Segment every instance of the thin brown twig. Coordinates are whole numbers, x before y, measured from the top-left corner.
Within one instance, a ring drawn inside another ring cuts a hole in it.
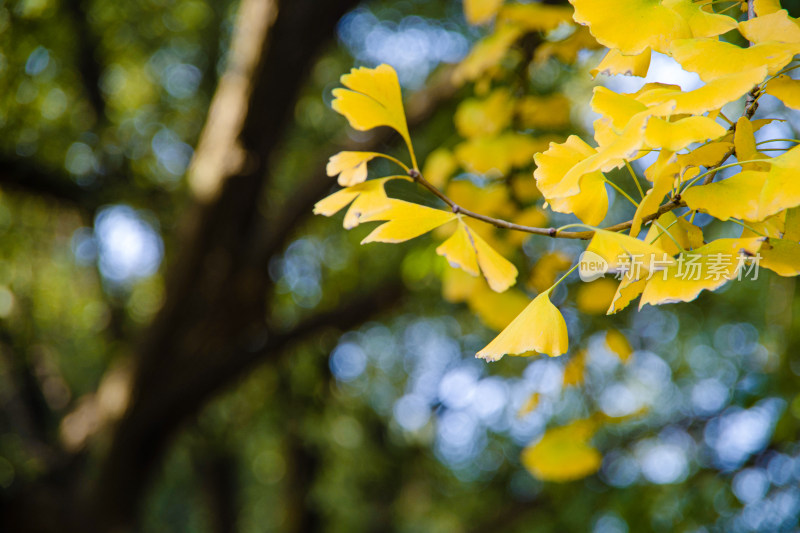
[[[595,232],[591,230],[574,232],[570,231],[560,231],[554,227],[546,228],[522,225],[474,212],[464,208],[457,204],[429,181],[416,169],[411,169],[408,174],[412,179],[427,189],[449,206],[454,213],[464,215],[493,225],[499,228],[513,230],[533,234],[558,238],[587,240],[592,238]],[[686,205],[681,201],[680,196],[676,196],[658,208],[656,212],[643,218],[643,223],[656,219],[665,213]],[[631,220],[603,228],[607,231],[618,232],[632,227],[634,221]]]

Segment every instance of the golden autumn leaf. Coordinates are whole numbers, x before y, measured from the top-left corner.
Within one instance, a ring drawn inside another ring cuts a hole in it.
[[[691,209],[705,212],[721,220],[736,218],[755,221],[760,221],[785,209],[800,205],[800,180],[796,180],[797,170],[800,166],[800,145],[779,156],[765,161],[771,166],[769,171],[759,171],[747,170],[721,181],[689,188],[683,195],[683,199]]]
[[[373,242],[396,243],[405,241],[421,235],[457,218],[454,213],[395,199],[390,199],[388,208],[366,217],[362,217],[361,222],[380,221],[385,221],[362,240],[362,244]]]
[[[788,277],[800,275],[800,243],[778,239],[768,239],[762,246],[759,252],[761,256],[759,266],[769,269],[782,276]]]
[[[374,152],[342,151],[330,157],[329,161],[326,167],[327,174],[332,177],[338,175],[338,182],[341,186],[346,187],[352,186],[365,181],[367,177],[367,163],[374,158],[381,155]]]
[[[678,164],[674,163],[663,168],[654,179],[653,187],[647,191],[644,197],[639,204],[632,220],[630,235],[634,237],[638,236],[642,225],[643,219],[656,213],[665,195],[670,192],[679,176],[679,172],[680,168]]]
[[[332,108],[347,118],[352,128],[362,131],[366,131],[379,126],[387,126],[396,130],[404,139],[409,147],[411,143],[402,100],[400,85],[395,70],[387,64],[382,64],[375,68],[360,67],[352,69],[350,73],[342,76],[340,82],[349,89],[338,88],[333,90],[334,99],[332,103]]]
[[[389,208],[391,204],[384,188],[386,182],[393,179],[402,179],[406,180],[410,178],[403,176],[395,176],[363,182],[338,191],[315,204],[313,213],[328,216],[332,216],[348,205],[352,204],[345,216],[343,224],[345,229],[351,229],[368,218]]]
[[[655,116],[665,115],[670,113],[674,106],[672,100],[634,114],[620,134],[611,136],[608,144],[599,146],[596,153],[576,163],[550,191],[551,198],[560,198],[572,196],[580,192],[581,180],[584,176],[596,171],[606,172],[622,166],[625,160],[635,157],[644,144],[643,134],[649,120]]]
[[[743,161],[763,158],[766,159],[766,156],[758,151],[754,134],[753,124],[748,118],[743,116],[738,119],[736,123],[734,135],[734,144],[736,157],[739,161]],[[742,170],[769,170],[770,164],[762,162],[755,162],[753,163],[741,163]]]
[[[611,48],[595,69],[589,71],[593,78],[600,74],[609,75],[623,75],[645,77],[649,69],[651,58],[651,51],[649,47],[639,54],[628,55],[624,55],[617,49]]]
[[[446,258],[451,267],[461,269],[473,276],[478,276],[480,272],[475,247],[472,241],[472,237],[461,219],[459,219],[457,228],[453,234],[436,249],[436,253]]]
[[[464,14],[467,22],[472,25],[482,24],[490,21],[495,17],[504,0],[463,0]]]
[[[614,314],[625,308],[636,298],[640,296],[646,284],[645,278],[639,279],[625,275],[621,280],[607,312],[608,315]]]
[[[757,68],[766,65],[768,74],[773,75],[793,60],[793,56],[800,51],[799,45],[774,42],[768,42],[745,48],[726,42],[715,39],[682,39],[671,43],[670,54],[686,70],[697,73],[703,81],[709,82],[722,77]]]
[[[710,9],[706,9],[707,5],[701,2],[697,2],[693,0],[663,0],[662,5],[670,8],[677,12],[688,23],[692,36],[700,38],[717,36],[737,28],[737,21],[733,18],[727,15],[715,13]]]
[[[739,270],[744,264],[739,256],[752,256],[758,252],[763,242],[762,238],[746,238],[742,239],[722,238],[689,252],[679,255],[674,264],[668,267],[664,272],[656,273],[648,280],[641,297],[640,308],[646,304],[657,305],[666,303],[685,302],[693,300],[704,290],[715,290],[736,277]]]
[[[648,106],[652,106],[663,103],[673,101],[674,105],[673,114],[685,114],[698,115],[721,107],[729,102],[737,99],[748,92],[765,78],[767,71],[766,66],[760,66],[755,68],[724,75],[695,90],[684,92],[678,89],[656,88],[641,93],[636,99]]]
[[[585,251],[593,252],[605,260],[608,264],[608,272],[614,272],[625,271],[632,258],[641,265],[643,270],[648,271],[652,263],[662,267],[673,262],[663,248],[624,234],[603,230],[595,230],[594,235]],[[583,273],[588,276],[590,272]]]
[[[677,154],[677,161],[682,168],[693,166],[694,167],[708,167],[720,164],[733,148],[733,143],[725,141],[718,141],[705,144],[685,154]]]
[[[566,323],[560,312],[550,301],[548,292],[543,292],[536,297],[500,334],[478,353],[477,357],[490,361],[496,361],[505,355],[517,355],[532,351],[553,356],[557,356],[566,352],[568,347],[568,336]]]
[[[602,462],[602,456],[599,451],[590,445],[589,441],[593,437],[597,424],[591,420],[577,420],[565,426],[554,428],[547,430],[540,441],[523,449],[521,456],[522,465],[535,477],[545,481],[566,482],[584,478],[598,471]]]
[[[753,4],[755,13],[759,17],[773,13],[781,10],[780,0],[753,0]]]
[[[457,228],[453,235],[449,238],[436,249],[437,253],[445,257],[454,268],[460,268],[471,275],[476,276],[482,272],[493,291],[502,292],[514,284],[518,273],[516,267],[497,252],[459,217]]]
[[[485,282],[481,281],[479,286],[485,290],[477,290],[472,293],[468,300],[469,307],[481,320],[488,327],[496,331],[500,331],[510,324],[513,320],[529,303],[529,299],[522,291],[511,289],[501,293],[491,290]]]
[[[796,207],[791,209],[786,210],[783,238],[790,241],[796,242],[800,241],[800,207]]]
[[[800,80],[793,79],[785,75],[781,75],[769,81],[766,87],[766,92],[782,101],[788,107],[792,109],[800,109]]]
[[[760,43],[774,41],[785,43],[800,43],[800,26],[794,18],[789,16],[785,9],[782,9],[748,20],[739,23],[739,30],[746,39],[757,44]]]
[[[611,125],[615,132],[620,133],[636,114],[647,110],[646,105],[635,99],[634,95],[615,92],[603,86],[598,86],[593,89],[593,96],[591,102],[591,107],[593,111],[602,115],[604,120]]]
[[[598,171],[588,172],[580,177],[579,189],[571,194],[560,196],[556,194],[560,187],[565,174],[582,161],[596,154],[596,150],[576,136],[572,135],[562,144],[551,143],[547,150],[534,156],[537,167],[534,174],[537,186],[554,211],[564,213],[573,213],[581,220],[590,225],[597,225],[602,221],[608,211],[608,198],[603,174]]]
[[[574,20],[580,24],[587,25],[592,35],[603,45],[616,49],[625,54],[638,54],[649,48],[666,53],[671,42],[677,39],[693,37],[688,22],[675,11],[657,1],[635,0],[570,0],[575,9]]]
[[[673,211],[662,214],[649,229],[644,241],[661,247],[670,255],[677,255],[680,251],[678,245],[685,250],[690,250],[704,246],[702,230],[688,221],[681,217],[677,217]]]
[[[707,140],[716,139],[726,134],[727,130],[724,126],[705,116],[691,116],[671,122],[658,118],[654,118],[649,121],[645,130],[645,144],[652,148],[660,148],[675,152],[683,149],[691,144]]]

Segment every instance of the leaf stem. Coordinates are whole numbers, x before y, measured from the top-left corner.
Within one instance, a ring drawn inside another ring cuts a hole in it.
[[[564,274],[549,288],[544,292],[549,295],[552,291],[554,289],[570,275],[580,266],[580,261],[574,265]]]
[[[385,154],[381,153],[377,153],[377,156],[380,157],[384,158],[395,163],[401,167],[402,167],[407,174],[410,170],[408,166],[398,159],[392,156]]]
[[[603,178],[606,183],[610,185],[624,197],[631,202],[634,206],[638,208],[638,203],[630,197],[627,193],[614,183],[605,177]]]
[[[630,161],[625,160],[625,164],[639,192],[642,199],[644,199],[645,195],[636,175],[632,167],[629,162]]]

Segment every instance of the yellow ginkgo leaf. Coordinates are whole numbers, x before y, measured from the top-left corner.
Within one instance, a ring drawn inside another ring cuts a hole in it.
[[[698,248],[704,245],[702,230],[688,221],[681,217],[676,217],[675,213],[671,211],[660,216],[650,228],[645,238],[645,242],[652,243],[662,248],[670,255],[677,255],[680,251],[678,245],[685,250],[689,250]]]
[[[555,212],[573,213],[584,222],[590,225],[597,225],[602,221],[608,211],[608,199],[604,177],[600,171],[588,172],[581,177],[578,190],[573,194],[565,196],[556,196],[554,192],[559,190],[564,175],[572,168],[584,160],[596,154],[595,150],[577,136],[572,135],[562,144],[551,143],[547,151],[534,155],[537,168],[533,173],[537,186]]]
[[[674,100],[675,105],[673,110],[673,114],[684,114],[699,115],[722,106],[741,97],[764,79],[767,71],[765,65],[756,68],[742,71],[720,77],[695,90],[685,92],[663,88],[653,89],[642,93],[636,98],[641,102],[649,106],[660,104]]]
[[[783,238],[790,241],[795,242],[800,241],[800,207],[795,207],[786,211]]]
[[[722,141],[707,143],[685,154],[677,154],[677,161],[682,168],[691,167],[708,167],[720,164],[731,152],[733,146],[732,142]]]
[[[639,204],[632,220],[630,235],[634,237],[638,236],[644,218],[657,212],[662,200],[665,196],[673,187],[679,177],[679,166],[676,162],[664,168],[655,178],[653,187],[646,192],[645,196]]]
[[[400,86],[395,70],[387,64],[382,64],[373,69],[364,67],[356,68],[341,77],[341,83],[350,89],[333,89],[334,100],[331,108],[346,117],[353,128],[361,131],[365,131],[380,126],[387,126],[397,130],[410,147],[410,138],[403,106]]]
[[[481,100],[473,98],[463,100],[459,105],[454,116],[454,122],[457,130],[461,136],[466,138],[490,136],[496,135],[508,126],[512,118],[513,106],[513,100],[509,92],[504,89],[497,89],[486,98]]]
[[[633,350],[632,346],[624,334],[617,330],[611,329],[606,332],[605,339],[606,345],[608,349],[617,355],[622,363],[626,363],[630,360]]]
[[[783,237],[785,226],[785,222],[786,210],[761,221],[748,221],[747,227],[742,228],[741,237],[769,237],[779,239]]]
[[[734,217],[754,221],[761,220],[774,213],[768,213],[763,210],[759,200],[767,182],[769,172],[746,171],[729,178],[711,184],[691,187],[681,195],[683,199],[691,209],[707,213],[714,217],[724,221]]]
[[[800,243],[778,239],[768,239],[761,247],[759,253],[760,255],[759,266],[769,269],[782,276],[789,277],[800,275]]]
[[[396,243],[405,241],[421,235],[457,218],[454,213],[395,199],[390,199],[388,208],[368,217],[362,217],[361,222],[378,221],[387,221],[374,229],[367,237],[362,240],[362,244],[373,242]]]
[[[625,308],[636,298],[642,293],[647,282],[645,278],[637,279],[630,275],[624,275],[617,288],[611,303],[607,312],[608,315],[614,314]]]
[[[617,49],[611,48],[596,68],[589,71],[593,78],[600,74],[609,75],[623,75],[643,77],[647,75],[651,59],[651,52],[650,48],[645,49],[642,53],[631,55],[624,55]]]
[[[506,290],[516,282],[518,272],[515,266],[496,251],[479,235],[467,225],[468,231],[472,237],[477,253],[477,257],[480,268],[490,287],[496,292],[502,292]]]
[[[777,11],[748,20],[739,23],[739,30],[745,38],[756,44],[766,42],[775,41],[785,43],[800,43],[800,25],[797,24],[797,20],[789,16],[785,8]]]
[[[349,187],[364,182],[367,177],[367,163],[374,158],[380,156],[380,154],[373,152],[343,151],[330,157],[329,161],[326,167],[327,174],[332,177],[338,175],[338,183],[344,187]]]
[[[538,295],[500,334],[478,353],[477,357],[492,361],[498,360],[506,354],[516,355],[534,351],[552,356],[557,356],[566,352],[568,347],[568,336],[566,324],[563,317],[559,311],[549,300],[549,295],[547,291]]]
[[[584,375],[586,364],[586,354],[585,350],[577,350],[567,362],[564,368],[563,379],[563,387],[576,386],[582,384],[584,381]]]
[[[467,23],[474,25],[482,24],[488,22],[494,18],[503,2],[503,0],[464,0],[463,5],[464,13]]]
[[[715,13],[710,9],[706,10],[704,3],[691,0],[663,0],[661,4],[676,11],[689,25],[691,32],[694,37],[713,37],[727,32],[736,29],[737,25],[737,21],[733,18],[729,16]]]
[[[634,116],[646,110],[646,106],[634,98],[633,95],[617,93],[603,86],[598,86],[593,89],[593,96],[591,102],[592,110],[602,115],[611,125],[617,133],[621,132]]]
[[[785,75],[781,75],[768,82],[766,89],[767,93],[779,99],[788,107],[794,109],[800,109],[800,80],[793,79]]]
[[[740,239],[727,238],[716,240],[695,250],[681,254],[674,263],[663,272],[654,274],[645,287],[640,302],[640,309],[644,304],[657,305],[666,303],[687,302],[693,300],[704,290],[715,290],[736,277],[739,270],[744,264],[742,257],[755,255],[762,245],[763,239],[757,238],[748,238]]]
[[[367,181],[338,191],[315,204],[314,213],[326,216],[331,216],[353,202],[345,216],[343,224],[346,229],[351,229],[368,218],[389,208],[391,204],[384,188],[386,181],[393,179],[410,179],[404,176],[390,177]]]
[[[702,116],[692,116],[671,122],[658,118],[654,118],[648,122],[645,132],[645,143],[652,148],[660,148],[675,152],[685,148],[693,143],[719,138],[726,134],[727,129],[712,119]]]
[[[675,105],[671,100],[638,113],[633,116],[620,134],[613,136],[608,144],[598,147],[597,152],[575,164],[551,190],[550,195],[554,198],[560,198],[572,196],[580,192],[581,178],[587,174],[597,171],[606,172],[622,166],[625,160],[635,157],[644,144],[643,134],[649,120],[654,116],[668,115]]]
[[[774,13],[781,10],[780,0],[754,0],[753,5],[756,15],[760,17],[772,13]]]
[[[544,481],[561,482],[573,481],[584,478],[598,471],[602,462],[602,456],[599,451],[590,445],[589,441],[595,433],[596,423],[591,420],[577,420],[565,426],[551,429],[545,432],[544,436],[535,444],[524,449],[521,455],[521,461],[523,465],[533,476]]]
[[[589,225],[595,226],[600,224],[607,214],[609,205],[608,194],[604,178],[596,173],[590,173],[583,176],[580,183],[580,192],[575,195],[563,198],[553,198],[549,200],[550,207],[554,212],[571,213],[583,222]]]
[[[517,272],[516,267],[500,255],[460,218],[456,232],[436,249],[437,253],[445,257],[453,268],[459,268],[476,277],[482,271],[492,289],[497,292],[503,292],[516,281]]]
[[[660,1],[636,0],[570,0],[575,10],[574,20],[580,24],[587,25],[591,33],[600,43],[609,48],[614,48],[625,54],[639,54],[648,48],[664,53],[669,49],[669,43],[677,39],[692,37],[692,33],[688,22],[675,11],[662,5]]]
[[[766,158],[766,156],[757,150],[753,124],[747,117],[743,116],[738,119],[735,127],[734,138],[735,155],[739,161]],[[769,170],[770,165],[767,163],[756,162],[754,163],[742,163],[742,170]]]
[[[459,219],[458,225],[456,230],[449,238],[436,248],[436,253],[446,258],[452,268],[459,268],[473,276],[479,276],[479,268],[475,246],[465,224]]]
[[[579,310],[585,313],[598,315],[606,313],[609,306],[613,301],[617,288],[617,284],[613,281],[609,279],[599,279],[588,283],[584,283],[579,286],[575,300],[577,306]]]
[[[782,155],[767,160],[770,166],[770,171],[744,171],[719,182],[689,188],[682,196],[684,200],[691,209],[705,212],[721,220],[732,218],[741,218],[747,220],[760,221],[783,210],[800,205],[800,180],[797,180],[797,168],[800,168],[800,146],[796,146]]]
[[[624,234],[597,229],[585,251],[593,252],[605,260],[608,264],[608,272],[628,271],[634,266],[644,271],[649,271],[654,264],[656,268],[662,268],[668,264],[672,264],[672,260],[661,247]],[[585,272],[586,277],[591,273]]]
[[[697,73],[703,81],[709,82],[718,78],[757,68],[762,65],[767,67],[768,74],[772,75],[791,62],[794,55],[800,51],[799,45],[773,42],[758,44],[747,48],[743,48],[730,43],[714,39],[682,39],[672,43],[670,51],[671,55],[686,70]]]
[[[447,148],[438,148],[429,154],[423,166],[422,173],[426,180],[437,187],[442,187],[452,175],[458,167],[458,163],[452,153]]]

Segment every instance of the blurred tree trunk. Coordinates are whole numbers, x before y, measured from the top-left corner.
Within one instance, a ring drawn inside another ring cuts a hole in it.
[[[215,392],[262,358],[276,353],[293,335],[274,335],[267,329],[265,308],[269,279],[262,251],[259,205],[266,183],[273,152],[286,131],[298,93],[322,45],[333,39],[336,22],[356,4],[356,0],[242,0],[225,73],[219,82],[189,177],[196,201],[177,240],[182,248],[170,254],[173,263],[168,274],[165,304],[136,348],[128,407],[112,431],[109,443],[96,470],[91,473],[82,457],[73,458],[62,470],[21,494],[2,511],[9,531],[136,531],[136,522],[143,494],[170,441],[182,424]],[[287,233],[292,228],[274,228]]]
[[[242,0],[225,75],[221,78],[196,152],[189,179],[198,202],[185,229],[182,250],[177,254],[168,279],[165,305],[140,344],[128,408],[116,428],[90,501],[100,530],[130,530],[134,525],[143,490],[174,432],[230,377],[241,373],[249,358],[234,356],[232,352],[255,352],[269,347],[274,354],[277,348],[265,323],[265,297],[270,280],[264,264],[257,260],[259,207],[273,153],[292,115],[297,95],[321,46],[332,39],[338,19],[355,4],[355,0]]]

